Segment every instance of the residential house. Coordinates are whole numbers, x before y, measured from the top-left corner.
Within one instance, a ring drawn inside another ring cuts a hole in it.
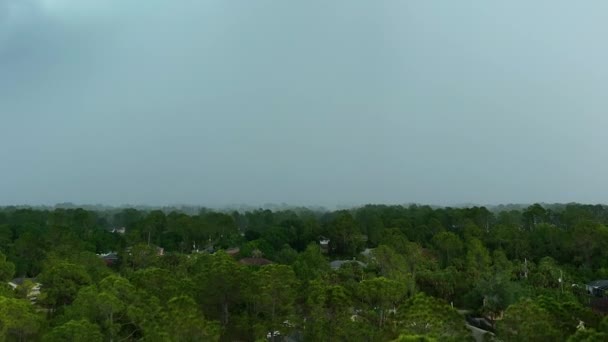
[[[112,228],[111,232],[114,233],[124,235],[126,232],[126,228],[124,227],[114,227],[116,228]]]
[[[119,259],[118,254],[115,252],[110,252],[106,253],[98,254],[96,255],[100,258],[109,266],[113,265],[117,263]]]
[[[608,314],[608,280],[596,280],[585,285],[586,292],[590,295],[589,300],[589,305],[591,309],[597,312],[600,312],[604,314]]]
[[[591,295],[598,297],[605,297],[605,294],[608,289],[608,280],[597,280],[586,284],[586,291]]]
[[[320,248],[322,253],[327,254],[329,251],[329,247],[330,239],[329,239],[322,236],[319,238],[319,242]]]
[[[26,296],[32,303],[35,303],[40,293],[41,288],[42,284],[37,282],[35,278],[31,278],[19,277],[21,278],[16,278],[10,281],[8,284],[13,290],[17,290],[18,287],[30,284],[30,287]]]

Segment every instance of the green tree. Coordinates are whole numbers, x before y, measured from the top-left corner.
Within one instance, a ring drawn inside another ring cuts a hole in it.
[[[599,260],[602,260],[606,250],[608,249],[608,228],[596,222],[590,221],[586,221],[575,226],[571,233],[571,248],[570,252],[574,260],[577,264],[589,267],[596,267]]]
[[[244,278],[245,274],[242,267],[237,263],[228,255],[223,252],[219,252],[198,261],[205,265],[204,271],[194,276],[194,283],[196,284],[199,297],[199,302],[203,304],[203,308],[210,317],[217,317],[224,328],[229,324],[232,305],[240,302],[245,279]]]
[[[419,293],[407,301],[398,312],[398,328],[401,333],[407,335],[418,335],[442,341],[466,341],[473,340],[470,332],[466,327],[464,317],[458,313],[455,309],[440,300],[428,296],[422,293]]]
[[[206,320],[198,308],[196,303],[191,297],[183,296],[175,297],[168,301],[164,324],[165,330],[172,341],[178,342],[219,341],[220,335],[220,326],[219,322]]]
[[[608,334],[601,332],[596,331],[593,329],[579,329],[572,335],[567,339],[567,342],[603,342],[608,340]]]
[[[351,311],[352,301],[351,296],[343,286],[330,284],[320,280],[314,280],[309,284],[306,296],[305,313],[306,311],[306,323],[304,326],[304,335],[306,341],[315,341],[353,340],[348,338],[351,324]]]
[[[176,279],[174,274],[168,270],[154,267],[142,269],[133,273],[130,278],[130,282],[135,286],[158,298],[162,303],[166,303],[170,299],[179,295],[181,292],[179,279]]]
[[[83,266],[61,261],[51,263],[38,278],[38,281],[43,284],[40,298],[40,302],[52,309],[71,304],[77,294],[79,289],[87,285],[91,284],[92,280],[86,271]]]
[[[293,268],[299,279],[305,282],[316,279],[330,271],[330,268],[326,258],[325,258],[320,250],[320,246],[315,243],[310,243],[304,252],[300,253],[293,264]]]
[[[484,276],[490,273],[491,258],[489,252],[480,240],[475,238],[471,238],[467,243],[467,247],[466,262],[467,272],[475,281],[480,279]]]
[[[426,336],[416,335],[407,335],[403,334],[397,339],[392,342],[436,342],[439,341],[435,338]]]
[[[14,275],[15,271],[15,265],[11,262],[7,260],[6,256],[2,253],[0,251],[0,281],[5,282],[11,280]]]
[[[258,332],[263,334],[270,333],[270,338],[273,342],[276,338],[275,331],[279,331],[283,334],[290,329],[289,325],[285,325],[284,322],[294,322],[295,307],[294,303],[296,296],[296,289],[298,285],[297,279],[291,267],[284,265],[271,264],[260,268],[254,275],[255,285],[255,291],[252,299],[256,306],[258,322]]]
[[[99,325],[105,338],[110,340],[145,337],[152,340],[163,339],[162,322],[162,310],[157,298],[146,293],[139,292],[127,279],[113,275],[102,280],[98,286],[93,285],[82,288],[71,306],[66,309],[66,317],[73,319],[80,319],[85,318]]]
[[[380,275],[393,280],[400,280],[404,282],[410,282],[412,279],[408,263],[404,256],[395,252],[391,247],[385,245],[381,245],[372,251],[373,256],[372,260],[375,265],[377,265]]]
[[[563,286],[566,279],[572,279],[567,273],[563,272],[561,268],[557,265],[554,259],[550,257],[543,257],[539,262],[536,268],[530,274],[529,281],[535,286],[545,288],[549,288],[558,289]]]
[[[86,320],[82,319],[80,320],[71,320],[64,324],[56,327],[43,337],[43,342],[60,342],[64,341],[79,342],[99,342],[103,341],[103,336],[98,325],[89,322]]]
[[[552,292],[553,296],[545,295],[539,296],[535,301],[538,305],[550,314],[557,329],[565,336],[569,334],[573,334],[581,321],[588,326],[597,326],[599,322],[599,315],[586,306],[581,305],[574,295],[568,292],[564,293],[555,294],[556,290]]]
[[[383,329],[389,318],[389,311],[397,309],[400,303],[407,295],[407,284],[403,282],[393,280],[381,277],[361,281],[357,289],[357,296],[365,305],[365,311],[367,319],[373,323],[379,330]]]
[[[35,312],[35,309],[28,300],[0,297],[0,341],[11,340],[11,338],[17,341],[26,341],[31,338],[35,338],[43,325],[43,320],[41,316]]]
[[[437,249],[441,254],[443,267],[449,266],[454,258],[460,256],[462,252],[463,248],[463,244],[461,239],[455,234],[451,232],[443,231],[436,234],[433,238],[433,243]]]
[[[503,319],[498,322],[497,327],[498,337],[505,341],[545,341],[560,340],[562,336],[555,326],[555,322],[551,316],[547,311],[530,299],[526,299],[517,303],[510,305],[505,312]]]
[[[100,289],[95,286],[89,286],[80,290],[77,297],[74,302],[67,310],[66,316],[76,319],[80,319],[85,318],[96,323],[100,326],[105,337],[111,340],[118,337],[122,329],[122,320],[126,314],[127,304],[110,291],[105,291]],[[136,300],[133,294],[134,290],[130,285],[125,286],[121,286],[122,295],[133,300]]]
[[[353,256],[362,249],[364,243],[360,232],[356,222],[352,216],[348,211],[340,211],[335,213],[335,216],[328,226],[328,236],[330,239],[330,247],[334,250],[336,254],[341,255]]]

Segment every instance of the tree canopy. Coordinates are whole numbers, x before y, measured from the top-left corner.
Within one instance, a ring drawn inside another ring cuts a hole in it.
[[[85,210],[81,208],[0,208],[0,341],[284,341],[467,341],[480,332],[503,341],[605,341],[608,323],[600,312],[603,298],[592,298],[585,292],[585,284],[596,279],[608,279],[608,207],[575,204],[557,205],[535,205],[502,207],[434,208],[427,206],[397,206],[371,205],[339,211],[313,211],[308,209],[232,211],[182,210],[178,208]]]

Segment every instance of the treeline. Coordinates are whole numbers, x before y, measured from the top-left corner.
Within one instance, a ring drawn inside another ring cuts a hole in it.
[[[197,214],[129,209],[92,212],[84,209],[38,210],[6,207],[0,211],[0,331],[6,341],[107,341],[130,340],[167,341],[244,341],[273,340],[318,341],[465,340],[473,338],[464,317],[487,317],[487,329],[503,341],[608,341],[608,320],[590,308],[584,284],[592,280],[608,278],[608,211],[607,207],[574,204],[546,207],[536,204],[523,209],[494,212],[483,207],[443,208],[371,205],[351,210],[319,212],[304,209],[275,211],[219,212],[203,209]],[[108,266],[98,254],[115,251],[119,257]],[[14,289],[7,284],[15,277],[29,278]],[[40,293],[33,298],[32,291],[36,283],[41,283]],[[341,259],[341,267],[333,269],[328,262]],[[320,240],[329,240],[328,246],[320,246]]]

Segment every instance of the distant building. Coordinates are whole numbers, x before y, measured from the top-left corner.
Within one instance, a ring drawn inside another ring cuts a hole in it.
[[[119,258],[117,253],[115,252],[108,252],[110,253],[97,254],[97,256],[101,258],[108,266],[115,264],[118,260]]]
[[[126,228],[124,227],[115,227],[117,228],[112,228],[111,232],[114,233],[124,235],[126,232]]]
[[[605,297],[606,292],[608,289],[608,280],[598,280],[591,282],[588,284],[586,284],[586,290],[589,294],[594,296],[597,297]]]
[[[319,238],[319,242],[320,248],[322,253],[326,253],[325,254],[329,252],[329,247],[330,239],[329,239],[322,236]]]
[[[608,314],[608,280],[596,280],[585,285],[586,292],[590,295],[589,300],[589,305],[591,309],[597,312],[604,314]]]
[[[20,286],[24,285],[27,281],[33,286],[29,290],[26,296],[33,303],[35,303],[37,299],[40,294],[42,284],[37,282],[35,278],[29,278],[19,277],[21,278],[16,278],[10,281],[8,284],[14,291]]]

